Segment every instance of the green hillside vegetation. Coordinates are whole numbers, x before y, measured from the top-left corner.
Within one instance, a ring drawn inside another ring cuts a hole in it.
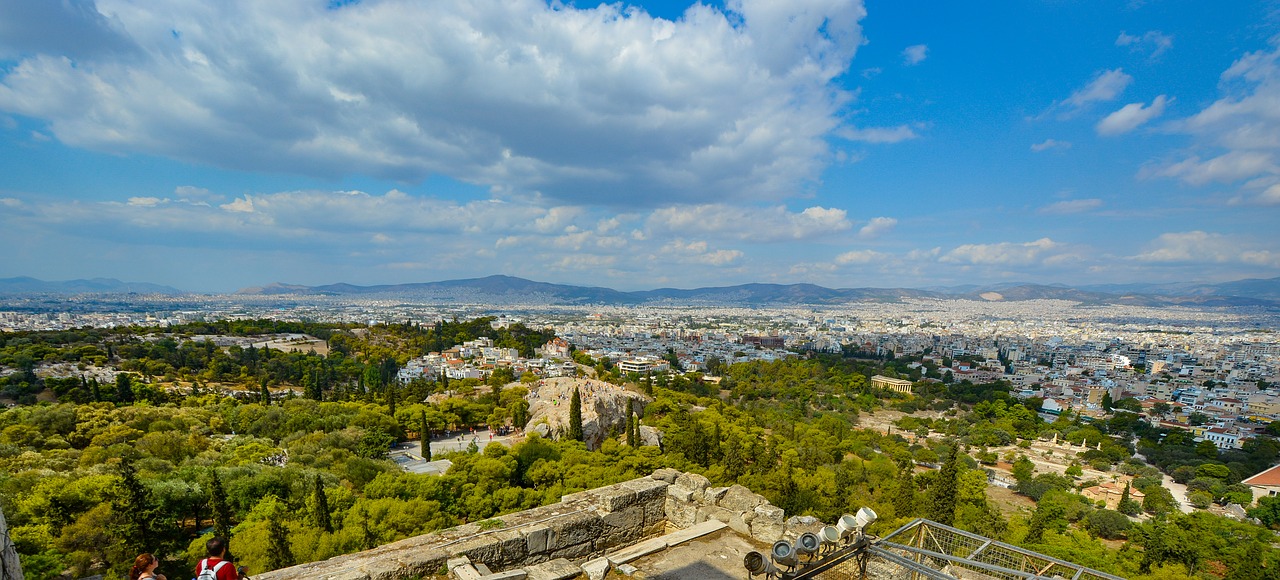
[[[411,325],[361,327],[263,322],[214,323],[183,328],[0,334],[0,364],[19,371],[3,379],[3,394],[30,403],[48,387],[60,402],[21,405],[0,412],[0,500],[29,578],[78,577],[96,572],[119,578],[137,553],[150,550],[165,559],[161,571],[177,579],[189,573],[205,539],[219,529],[230,532],[232,552],[253,573],[369,548],[406,537],[558,501],[566,493],[614,483],[667,467],[703,473],[717,485],[743,484],[793,514],[809,514],[826,521],[868,505],[882,516],[870,531],[883,534],[916,517],[926,517],[1129,578],[1275,578],[1280,565],[1271,530],[1201,512],[1182,515],[1159,485],[1159,472],[1131,458],[1133,438],[1146,456],[1216,502],[1240,491],[1238,481],[1276,461],[1276,441],[1259,439],[1242,451],[1221,453],[1123,418],[1089,424],[1068,415],[1048,424],[1035,413],[1037,401],[1014,401],[1006,384],[918,383],[916,399],[869,389],[868,376],[879,373],[913,377],[904,362],[834,356],[729,366],[718,388],[693,374],[667,376],[630,386],[653,394],[639,424],[664,431],[662,447],[634,447],[622,433],[591,452],[580,442],[529,438],[509,449],[495,443],[475,452],[447,454],[454,466],[443,476],[406,474],[384,456],[390,444],[417,431],[512,423],[524,410],[524,388],[477,389],[477,380],[450,385],[459,395],[431,405],[421,401],[445,385],[421,381],[398,389],[387,375],[411,356],[483,335],[522,350],[551,336],[519,327],[496,332],[482,319],[420,329]],[[994,457],[989,448],[1056,434],[1068,441],[1103,442],[1081,458],[1094,467],[1134,474],[1148,501],[1119,507],[1139,520],[1098,507],[1074,492],[1088,481],[1035,471],[1023,457]],[[219,347],[199,340],[141,340],[144,335],[258,334],[302,332],[328,341],[329,356]],[[111,385],[34,377],[35,361],[85,361],[112,366],[137,372]],[[1011,509],[990,499],[985,463],[1011,461],[1019,493],[1037,501],[1035,509]],[[859,416],[885,406],[946,412],[939,419],[908,414],[890,434],[859,428]],[[307,397],[228,397],[211,390],[218,385],[257,394],[265,380],[269,388],[295,387]],[[1280,527],[1280,505],[1265,504],[1255,512],[1267,524]],[[605,361],[594,361],[578,360],[623,383]]]

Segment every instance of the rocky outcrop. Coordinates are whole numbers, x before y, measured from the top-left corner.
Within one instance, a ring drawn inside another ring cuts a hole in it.
[[[649,400],[645,396],[602,381],[570,378],[553,378],[541,380],[529,386],[530,418],[525,428],[526,432],[557,438],[567,431],[571,398],[575,387],[579,390],[582,401],[583,427],[584,439],[589,449],[596,449],[609,436],[624,433],[626,427],[628,410],[641,414]],[[649,428],[647,432],[642,432],[642,440],[656,445],[659,440],[656,430]]]

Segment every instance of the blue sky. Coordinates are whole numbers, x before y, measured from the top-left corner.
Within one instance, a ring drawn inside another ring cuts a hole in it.
[[[1274,2],[1073,2],[1058,0],[962,3],[819,0],[614,4],[514,2],[307,1],[72,0],[0,4],[0,276],[145,280],[197,291],[221,291],[268,283],[397,283],[502,274],[625,289],[806,281],[840,288],[1029,282],[1071,284],[1225,280],[1280,276],[1280,7]]]

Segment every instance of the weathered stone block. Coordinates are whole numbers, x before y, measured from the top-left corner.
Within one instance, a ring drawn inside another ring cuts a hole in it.
[[[679,486],[692,489],[700,494],[705,489],[710,486],[710,481],[704,476],[698,474],[688,473],[682,473],[677,478],[675,484]]]
[[[561,558],[543,563],[526,569],[527,574],[527,580],[567,580],[575,578],[581,574],[582,570],[577,566],[565,559]]]
[[[645,527],[663,523],[666,519],[666,497],[665,495],[653,501],[647,501],[643,505]]]
[[[500,557],[498,562],[484,562],[490,566],[505,567],[520,564],[528,555],[527,543],[523,534],[516,530],[502,530],[493,534],[494,538],[498,540],[500,547]]]
[[[749,512],[759,505],[765,504],[767,500],[761,496],[740,485],[735,484],[727,489],[723,495],[722,495],[715,504],[728,509],[741,512]]]
[[[643,506],[634,505],[626,509],[605,514],[601,517],[602,529],[600,540],[596,544],[597,550],[609,548],[636,540],[641,537],[645,523]]]
[[[554,552],[567,546],[579,544],[585,542],[589,544],[600,532],[600,520],[598,516],[592,513],[577,513],[552,520],[546,524],[552,530],[548,540],[548,549]]]
[[[539,524],[534,526],[523,528],[520,532],[524,538],[526,546],[526,552],[531,555],[543,553],[548,551],[548,543],[551,530],[545,525]]]
[[[595,504],[601,508],[611,512],[621,510],[631,506],[636,503],[637,497],[636,492],[620,484],[596,490],[591,499]]]
[[[735,532],[745,536],[750,536],[750,523],[754,516],[754,512],[741,513],[733,511],[728,523],[729,527]]]
[[[452,553],[469,558],[471,562],[481,562],[491,564],[497,564],[502,561],[503,541],[492,535],[484,535],[450,546],[449,549]]]
[[[686,528],[691,526],[696,523],[697,505],[691,502],[681,501],[673,497],[669,496],[666,500],[664,508],[666,519],[671,525],[680,528]]]
[[[591,540],[583,543],[567,546],[553,551],[550,555],[554,558],[577,559],[585,557],[593,553],[593,545]]]
[[[770,504],[764,504],[754,508],[754,517],[750,523],[751,536],[759,541],[771,543],[783,537],[785,530],[784,518],[785,514],[784,510]]]
[[[727,487],[707,487],[702,494],[702,502],[712,505],[716,505],[719,500],[725,495],[729,488]]]
[[[655,471],[651,476],[651,479],[663,481],[669,484],[674,484],[681,473],[679,470],[668,468],[662,468]]]
[[[736,513],[729,510],[715,506],[699,505],[696,510],[695,523],[701,523],[710,520],[722,522],[727,524],[732,517]]]
[[[667,488],[667,495],[678,500],[679,501],[688,503],[694,501],[694,497],[696,492],[694,489],[678,485],[672,485]]]
[[[647,478],[639,478],[619,484],[636,493],[636,501],[640,503],[654,501],[661,502],[662,498],[665,494],[667,488],[670,484],[666,482]]]

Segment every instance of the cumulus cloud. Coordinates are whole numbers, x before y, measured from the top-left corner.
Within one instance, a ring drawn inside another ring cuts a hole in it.
[[[1134,256],[1135,260],[1146,262],[1171,263],[1194,263],[1201,262],[1224,263],[1235,263],[1276,268],[1280,266],[1280,252],[1254,246],[1242,239],[1232,236],[1196,230],[1188,232],[1176,232],[1163,234],[1148,244],[1144,252]]]
[[[1037,263],[1050,253],[1062,249],[1062,244],[1055,242],[1049,238],[1043,238],[1031,242],[1019,243],[1004,242],[992,244],[966,244],[957,247],[938,258],[941,262],[983,265],[1017,266]]]
[[[1115,46],[1127,46],[1136,52],[1145,52],[1153,59],[1157,58],[1173,46],[1173,36],[1154,30],[1145,33],[1140,36],[1130,35],[1122,31],[1115,41]]]
[[[1049,138],[1042,142],[1033,144],[1030,146],[1030,150],[1034,152],[1041,152],[1054,149],[1063,150],[1069,149],[1072,145],[1070,142]]]
[[[887,217],[877,217],[872,219],[865,225],[859,229],[858,236],[864,238],[875,238],[891,231],[898,223],[898,219]]]
[[[1121,69],[1114,69],[1100,72],[1088,84],[1072,93],[1066,100],[1066,104],[1078,108],[1092,103],[1110,101],[1116,99],[1128,86],[1132,82],[1133,78]]]
[[[1088,199],[1066,200],[1050,204],[1039,209],[1037,213],[1048,215],[1063,215],[1081,213],[1095,209],[1103,205],[1102,200],[1095,198]]]
[[[807,208],[800,212],[792,212],[781,206],[761,208],[746,206],[732,206],[720,204],[709,204],[696,206],[678,206],[658,209],[652,212],[647,221],[648,227],[659,232],[677,235],[691,233],[714,234],[735,239],[766,242],[770,241],[799,240],[826,236],[850,230],[852,226],[844,209],[817,207]]]
[[[1180,179],[1192,185],[1203,185],[1210,182],[1240,183],[1240,193],[1232,200],[1238,202],[1268,204],[1280,203],[1280,192],[1272,188],[1280,184],[1280,165],[1276,162],[1280,151],[1280,75],[1280,37],[1274,37],[1266,49],[1248,53],[1234,62],[1220,77],[1221,97],[1191,117],[1167,124],[1173,130],[1195,137],[1195,151],[1162,164],[1145,167],[1140,175],[1170,177]]]
[[[723,9],[695,3],[676,21],[652,17],[640,9],[612,3],[586,9],[535,0],[477,4],[396,0],[354,3],[327,8],[324,2],[303,0],[139,3],[124,0],[72,1],[61,3],[5,3],[0,30],[45,30],[49,10],[97,32],[80,47],[68,35],[45,42],[36,35],[0,34],[24,55],[0,77],[0,110],[45,120],[56,138],[69,145],[103,151],[148,153],[243,170],[272,170],[327,177],[358,174],[413,182],[436,173],[491,187],[501,196],[538,195],[565,202],[655,206],[676,202],[706,203],[721,200],[776,200],[792,196],[817,179],[830,157],[826,137],[841,126],[841,111],[851,96],[833,80],[846,72],[862,39],[860,23],[866,11],[858,0],[739,1]]]
[[[741,259],[744,254],[738,250],[713,249],[704,241],[685,242],[684,240],[673,240],[662,247],[660,251],[664,258],[673,260],[682,263],[700,264],[716,266],[722,266],[734,263]]]
[[[1162,115],[1165,109],[1166,103],[1166,95],[1158,95],[1149,106],[1141,102],[1128,104],[1104,118],[1096,126],[1097,133],[1106,136],[1111,136],[1126,133]]]
[[[927,57],[928,48],[926,44],[911,45],[904,49],[902,53],[904,63],[908,66],[914,66],[924,61]]]

